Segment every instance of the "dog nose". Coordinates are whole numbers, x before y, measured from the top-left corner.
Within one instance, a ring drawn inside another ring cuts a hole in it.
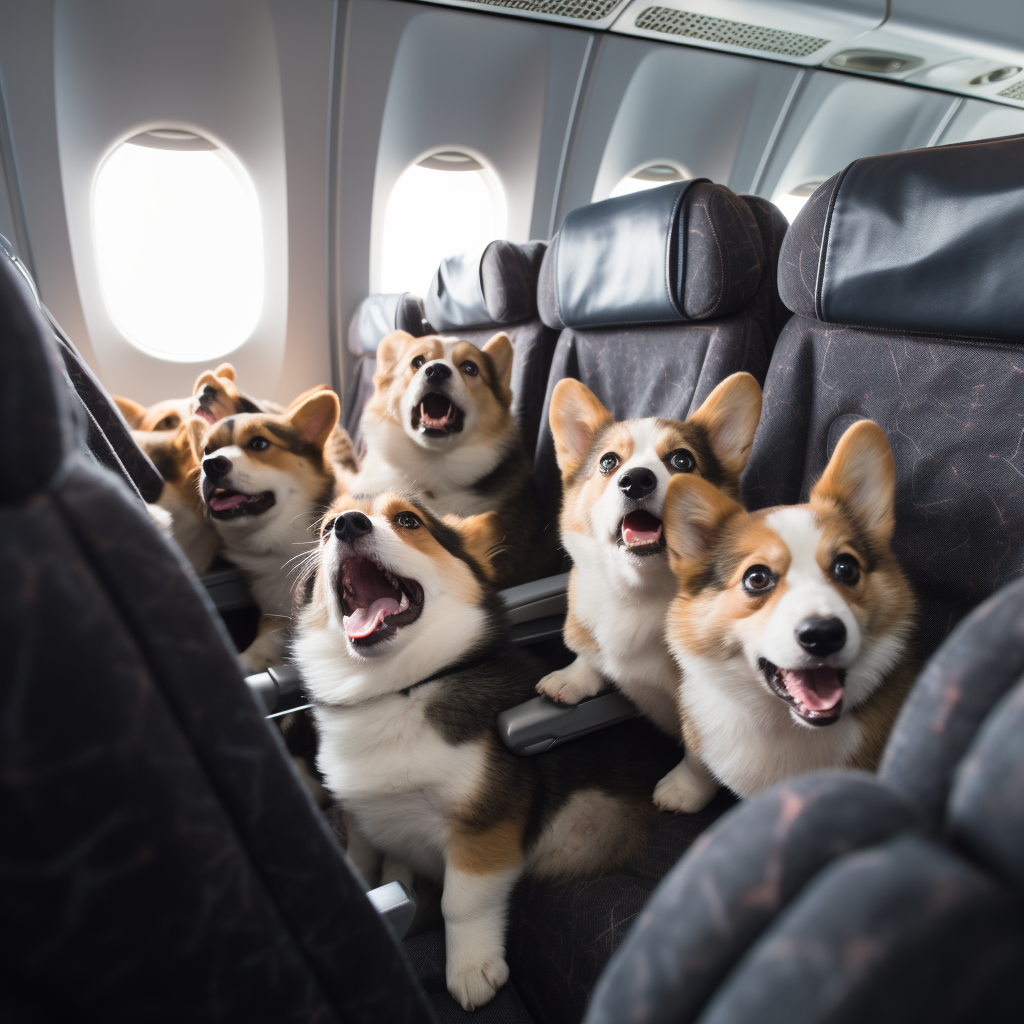
[[[428,382],[434,384],[439,384],[451,378],[452,372],[449,366],[439,361],[428,364],[424,371],[425,377]]]
[[[797,641],[805,650],[814,655],[823,657],[834,653],[844,646],[846,638],[846,627],[838,617],[811,616],[799,623],[795,631]]]
[[[216,397],[217,393],[215,388],[210,385],[206,385],[203,390],[199,400],[202,402],[212,402]]]
[[[618,485],[626,497],[634,500],[644,498],[655,490],[657,485],[657,478],[651,470],[641,467],[636,467],[619,476]]]
[[[232,469],[232,463],[226,456],[216,456],[203,460],[202,466],[204,474],[209,478],[214,479],[218,479],[223,477]]]
[[[334,531],[339,540],[351,543],[370,532],[373,528],[371,520],[364,514],[358,511],[350,511],[339,516],[334,522]]]

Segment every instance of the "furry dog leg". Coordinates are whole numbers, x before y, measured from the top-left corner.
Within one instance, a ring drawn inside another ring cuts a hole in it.
[[[573,705],[586,698],[594,696],[606,685],[602,676],[584,657],[579,656],[569,666],[546,675],[537,685],[537,692],[559,703]]]
[[[283,653],[288,624],[287,620],[277,616],[261,615],[256,638],[245,651],[240,654],[239,658],[244,669],[250,674],[262,672],[280,660]]]
[[[694,813],[703,809],[713,798],[719,787],[717,781],[713,778],[699,759],[688,751],[683,760],[658,783],[654,791],[654,803],[661,811]]]

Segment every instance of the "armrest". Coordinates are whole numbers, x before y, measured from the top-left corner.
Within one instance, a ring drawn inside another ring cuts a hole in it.
[[[404,938],[414,918],[417,906],[414,898],[400,881],[394,881],[368,891],[366,895],[386,924],[399,942]]]
[[[237,568],[227,568],[207,573],[200,578],[216,608],[219,612],[230,611],[243,608],[253,607],[255,603],[249,591],[244,575]]]
[[[269,718],[274,712],[281,713],[297,709],[305,700],[302,690],[302,681],[297,668],[293,665],[287,663],[270,667],[267,671],[248,676],[245,681],[264,708]]]
[[[495,722],[501,740],[514,754],[528,756],[545,752],[553,747],[598,730],[638,716],[640,711],[617,690],[608,690],[574,705],[560,705],[543,696],[536,697],[499,714]]]
[[[527,583],[501,591],[499,595],[504,602],[511,627],[513,643],[524,644],[560,635],[567,610],[567,598],[568,572]]]

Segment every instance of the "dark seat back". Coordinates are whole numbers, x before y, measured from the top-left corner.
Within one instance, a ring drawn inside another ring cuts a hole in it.
[[[426,317],[434,330],[446,336],[458,337],[482,347],[496,332],[503,331],[508,334],[514,349],[511,386],[513,397],[512,409],[528,451],[533,452],[541,417],[543,396],[558,332],[547,327],[539,317],[537,309],[537,279],[547,243],[539,241],[520,244],[499,240],[490,243],[479,257],[464,254],[448,257],[440,264],[424,302]]]
[[[766,380],[762,418],[745,479],[745,495],[752,508],[804,501],[846,427],[862,416],[877,421],[888,434],[897,464],[896,551],[919,596],[921,652],[926,656],[967,611],[1024,568],[1024,185],[1018,170],[1024,161],[1024,136],[873,157],[856,161],[816,190],[786,235],[779,270],[780,294],[794,314],[779,339]]]

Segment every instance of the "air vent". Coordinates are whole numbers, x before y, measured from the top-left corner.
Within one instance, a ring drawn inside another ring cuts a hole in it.
[[[470,2],[495,7],[511,9],[588,21],[595,21],[606,18],[623,0],[470,0]]]
[[[635,27],[642,29],[793,57],[807,57],[829,43],[827,39],[815,37],[663,7],[649,7],[636,18]]]
[[[999,96],[1018,101],[1024,100],[1024,80],[1023,80],[1012,85],[998,93]]]

